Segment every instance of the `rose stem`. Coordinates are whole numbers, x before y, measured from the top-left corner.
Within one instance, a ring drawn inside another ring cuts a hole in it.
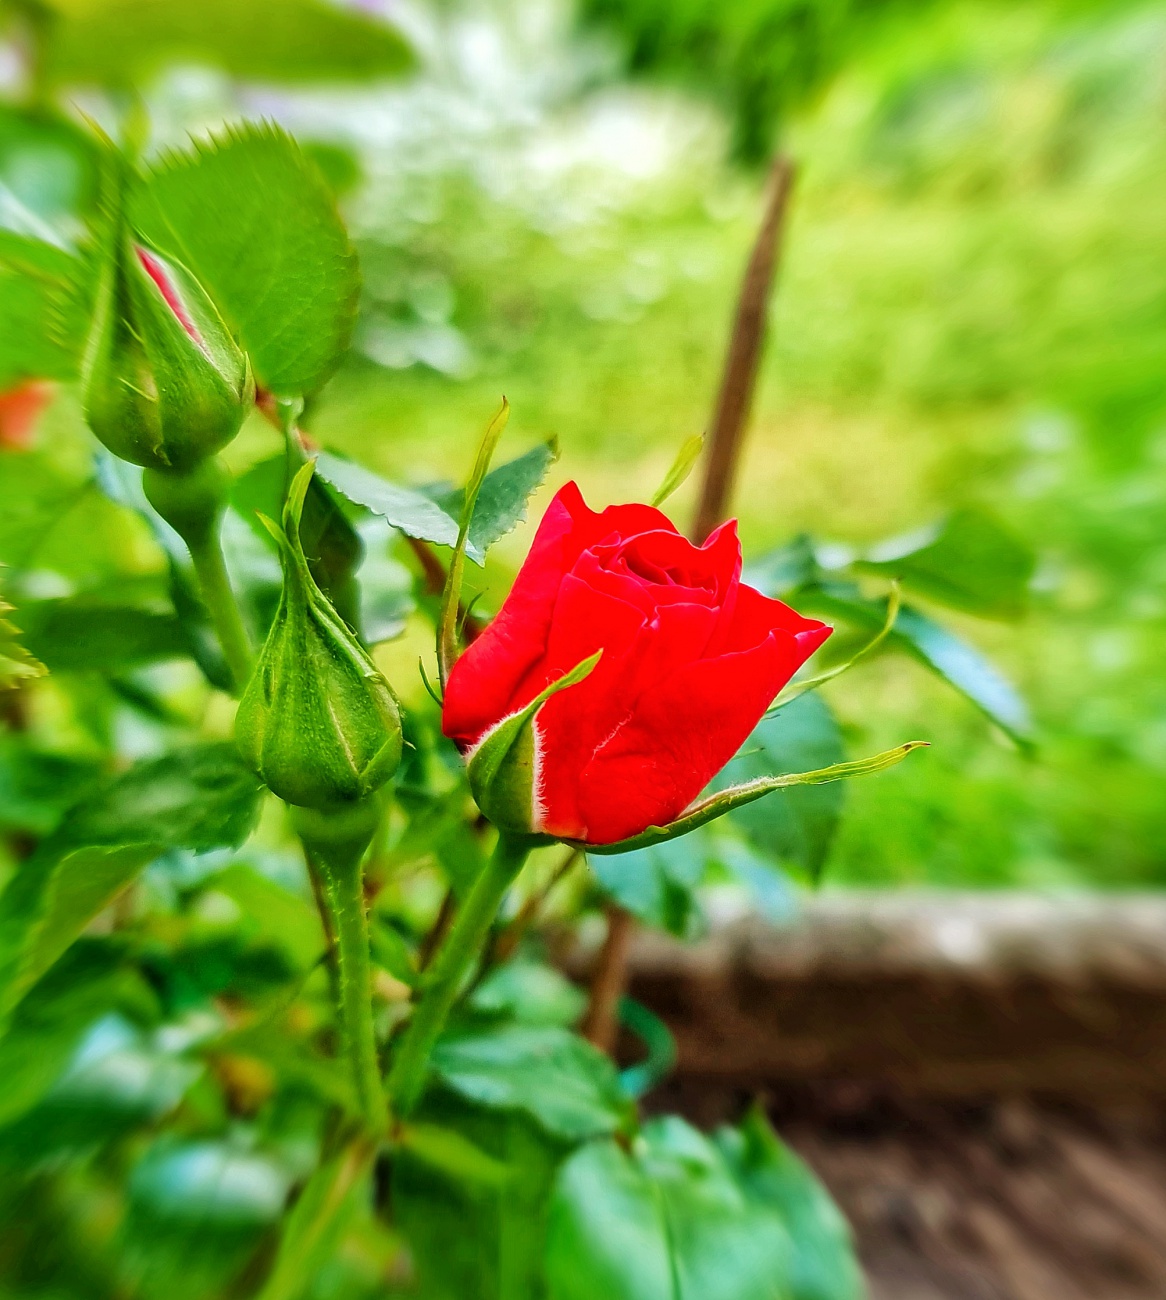
[[[524,837],[512,837],[501,833],[494,851],[456,915],[454,923],[420,981],[421,996],[395,1055],[388,1081],[388,1091],[396,1113],[406,1117],[416,1105],[425,1082],[430,1056],[466,975],[481,950],[505,894],[526,860],[531,843]]]
[[[252,660],[251,644],[229,579],[220,542],[217,533],[196,543],[188,539],[188,546],[202,597],[217,632],[223,654],[238,692],[242,692],[250,676]]]
[[[794,174],[793,162],[782,154],[774,160],[768,179],[763,217],[743,279],[714,414],[698,504],[689,536],[700,545],[727,514],[765,338],[769,302],[774,283]],[[607,933],[592,976],[589,1008],[584,1021],[584,1033],[594,1045],[610,1054],[615,1045],[618,1029],[618,1008],[627,986],[627,966],[635,920],[627,910],[613,905],[608,909]]]
[[[362,860],[377,828],[380,812],[377,802],[370,800],[342,812],[318,812],[306,809],[293,809],[294,824],[323,887],[338,969],[338,1007],[344,1053],[348,1057],[359,1112],[370,1134],[379,1137],[387,1131],[388,1117],[373,1023],[370,939],[363,885]]]

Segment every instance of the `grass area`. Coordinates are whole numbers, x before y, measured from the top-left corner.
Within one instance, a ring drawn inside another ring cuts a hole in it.
[[[1010,8],[952,4],[884,34],[793,127],[789,143],[802,168],[769,348],[737,499],[747,548],[754,554],[802,529],[855,546],[918,526],[959,502],[989,503],[1040,553],[1033,612],[1018,626],[969,623],[963,628],[1024,686],[1042,726],[1043,746],[1033,761],[1012,752],[961,702],[907,663],[884,659],[830,688],[858,752],[918,734],[935,742],[927,757],[850,791],[849,815],[829,869],[832,882],[1065,886],[1142,884],[1166,880],[1166,690],[1158,666],[1166,640],[1166,271],[1161,232],[1166,226],[1166,8],[1122,6],[1074,19],[1036,3]],[[318,435],[385,470],[447,465],[451,446],[468,466],[475,438],[503,391],[514,404],[511,445],[557,433],[564,449],[555,482],[576,477],[593,503],[642,496],[653,490],[681,439],[707,421],[736,287],[757,218],[760,182],[723,162],[724,127],[706,110],[664,92],[599,89],[562,97],[527,134],[512,123],[477,163],[383,173],[360,202],[367,299],[360,344],[391,368],[357,358],[329,389],[314,418]],[[656,131],[656,169],[613,188],[609,173],[587,159],[550,182],[538,172],[539,143],[590,140],[601,125],[634,144]],[[523,535],[501,547],[505,563],[518,563]]]

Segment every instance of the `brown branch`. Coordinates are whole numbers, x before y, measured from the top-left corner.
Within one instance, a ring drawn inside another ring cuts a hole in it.
[[[692,540],[700,544],[726,516],[765,340],[769,301],[777,267],[788,202],[794,178],[794,166],[786,156],[779,156],[774,162],[768,182],[764,215],[744,276],[711,429],[701,494],[691,532]]]
[[[616,1046],[619,1024],[619,1005],[626,991],[629,950],[635,927],[635,919],[628,911],[616,905],[610,905],[607,910],[607,934],[592,977],[589,1008],[583,1023],[583,1033],[592,1044],[610,1055]]]
[[[727,514],[765,339],[770,298],[777,268],[787,210],[795,172],[792,162],[782,154],[775,159],[768,179],[763,217],[742,282],[709,439],[699,503],[691,530],[691,539],[700,545]],[[618,1030],[618,1008],[627,986],[627,961],[636,922],[629,912],[613,904],[607,911],[607,935],[593,974],[584,1032],[592,1043],[610,1053],[615,1046]]]
[[[582,852],[579,848],[571,848],[558,866],[545,886],[529,896],[513,919],[498,936],[491,954],[491,964],[502,964],[512,957],[525,933],[536,918],[551,893],[577,862]]]
[[[425,971],[452,925],[457,907],[457,901],[452,889],[447,889],[433,924],[423,939],[418,951],[417,965],[419,971]]]

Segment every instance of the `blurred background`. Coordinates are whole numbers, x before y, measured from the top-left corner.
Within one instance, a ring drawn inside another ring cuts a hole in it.
[[[810,532],[821,564],[836,567],[963,510],[987,511],[1032,559],[1026,596],[990,618],[946,612],[943,619],[1015,684],[1031,712],[1034,744],[1018,746],[962,695],[907,656],[880,656],[828,689],[852,755],[922,736],[932,750],[871,783],[853,783],[807,930],[775,956],[738,1003],[737,1042],[786,1041],[716,1063],[723,990],[644,958],[632,990],[669,1020],[690,1068],[673,1089],[689,1112],[713,1120],[761,1080],[794,1079],[774,1104],[857,1222],[888,1297],[1112,1297],[1162,1294],[1166,1169],[1160,1108],[1138,1109],[1166,1078],[1166,914],[1149,895],[1166,877],[1166,195],[1166,5],[1107,0],[363,0],[364,38],[334,33],[311,2],[234,7],[229,0],[30,0],[7,7],[0,94],[25,105],[51,80],[59,101],[113,129],[134,90],[148,106],[150,156],[239,118],[274,118],[302,140],[336,192],[360,251],[365,286],[353,352],[307,415],[312,437],[396,479],[424,484],[468,469],[481,428],[505,392],[518,440],[558,437],[562,452],[531,513],[574,477],[592,505],[651,496],[684,439],[709,427],[743,269],[759,225],[767,165],[779,149],[798,166],[763,361],[735,496],[748,561]],[[69,133],[53,143],[0,112],[0,228],[68,248],[92,195]],[[44,556],[43,598],[143,541],[92,504],[84,553]],[[92,452],[68,387],[46,411],[36,439],[67,475],[85,473]],[[1096,1105],[1099,1090],[1139,1097],[1121,1120],[1060,1118],[998,1096],[1058,1085]],[[907,886],[1015,893],[983,909],[965,897],[903,910],[847,891]],[[1102,1267],[1085,1277],[1050,1244],[1072,1216],[1093,1214]],[[0,512],[0,559],[19,564],[22,484],[2,466],[9,503]],[[486,605],[504,591],[530,540],[527,525],[491,554]],[[8,821],[60,811],[0,763]],[[419,620],[383,653],[407,699],[425,632]],[[256,419],[229,452],[239,470],[271,453],[270,432]],[[968,1205],[991,1268],[963,1261],[956,1220]],[[122,755],[150,752],[150,728],[128,712],[116,719]],[[67,750],[82,724],[48,707],[41,722]],[[927,1097],[991,1093],[993,1102],[902,1100],[903,1071]],[[911,1042],[888,1071],[875,1059],[906,1025]],[[669,505],[682,523],[695,507],[696,474]],[[1037,1224],[1019,1244],[1009,1224],[1022,1210]],[[868,1083],[803,1091],[824,1074]],[[864,1026],[829,1039],[849,1010]],[[1031,1158],[1032,1181],[1008,1181]],[[1034,1263],[1033,1232],[1049,1247]]]

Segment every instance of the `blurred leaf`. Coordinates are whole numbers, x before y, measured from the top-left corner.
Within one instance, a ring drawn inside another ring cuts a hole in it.
[[[619,1023],[639,1038],[647,1053],[645,1059],[620,1071],[621,1086],[628,1097],[640,1099],[663,1081],[675,1068],[678,1059],[675,1038],[663,1020],[645,1006],[626,996],[621,999],[619,1007]]]
[[[77,377],[87,323],[85,308],[89,270],[87,263],[52,244],[0,230],[0,390],[26,379],[72,380]]]
[[[587,996],[554,967],[532,961],[517,959],[496,967],[482,980],[469,999],[469,1005],[473,1010],[486,1015],[514,1020],[526,1024],[568,1027],[577,1023],[586,1007]]]
[[[704,876],[709,858],[706,840],[698,834],[616,855],[587,854],[588,864],[599,884],[610,898],[646,924],[681,937],[691,934],[699,925],[700,909],[694,892]]]
[[[402,1129],[398,1139],[400,1147],[425,1165],[447,1176],[454,1181],[467,1183],[473,1186],[501,1187],[509,1175],[506,1165],[469,1140],[455,1129],[436,1124],[411,1122]]]
[[[93,136],[49,106],[28,108],[6,103],[0,105],[0,229],[66,249],[84,232],[84,224],[96,206],[99,180],[99,148]]]
[[[372,1165],[374,1150],[363,1138],[346,1143],[317,1167],[299,1194],[284,1224],[277,1255],[268,1278],[255,1300],[293,1300],[307,1290],[322,1266],[331,1256],[346,1225],[356,1190],[364,1181]]]
[[[19,610],[27,644],[51,671],[80,671],[115,672],[153,662],[191,657],[191,647],[186,632],[175,615],[135,605],[106,603],[83,595],[26,603]]]
[[[431,1067],[435,1078],[462,1097],[481,1106],[525,1112],[554,1137],[573,1142],[625,1128],[631,1115],[611,1061],[578,1035],[554,1026],[511,1025],[483,1032],[459,1032],[445,1035],[433,1052]]]
[[[210,887],[230,898],[239,906],[256,936],[283,951],[296,968],[306,969],[313,965],[323,952],[326,942],[318,912],[308,899],[293,893],[272,881],[246,862],[237,862],[209,880]]]
[[[407,568],[389,555],[389,548],[396,536],[385,520],[376,517],[362,521],[356,528],[364,549],[364,557],[357,574],[360,590],[361,614],[361,632],[366,644],[372,645],[396,638],[404,631],[408,617],[416,607],[413,592],[413,577]]]
[[[552,439],[491,471],[483,479],[475,505],[468,538],[467,553],[480,564],[491,546],[525,520],[528,500],[542,483],[549,469],[560,457],[557,439]],[[460,519],[464,502],[464,489],[459,489],[439,497],[439,504],[455,521]]]
[[[15,873],[0,896],[0,1015],[7,1014],[36,980],[56,961],[88,924],[153,858],[167,848],[181,847],[201,851],[242,842],[250,832],[258,812],[261,789],[254,775],[245,767],[232,744],[204,744],[140,763],[86,797],[67,814],[62,824]]]
[[[1033,742],[1033,724],[1026,705],[1019,693],[978,650],[913,607],[903,607],[884,645],[907,652],[960,692],[1016,742],[1025,746]],[[808,587],[797,594],[798,605],[803,611],[841,620],[874,634],[885,622],[886,602],[863,600],[856,589],[846,584]]]
[[[546,1245],[546,1279],[549,1300],[592,1300],[599,1295],[614,1300],[787,1300],[791,1246],[779,1216],[745,1197],[720,1153],[706,1138],[677,1118],[652,1121],[629,1153],[612,1141],[595,1142],[580,1149],[560,1169],[551,1203]]]
[[[41,837],[53,829],[68,806],[75,802],[84,790],[93,784],[100,770],[95,762],[35,747],[26,738],[7,732],[0,735],[0,829],[24,831]]]
[[[457,1134],[506,1170],[502,1181],[455,1176],[402,1148],[394,1161],[392,1196],[395,1221],[408,1242],[424,1300],[544,1300],[541,1280],[545,1217],[550,1184],[565,1147],[522,1113],[476,1108],[447,1093],[437,1108],[432,1097],[426,1104],[427,1122]]]
[[[825,865],[845,800],[845,789],[841,783],[827,785],[795,787],[778,791],[754,803],[734,809],[728,817],[757,849],[782,866],[795,867],[816,881]],[[846,759],[840,727],[829,706],[820,695],[806,693],[762,720],[731,762],[715,779],[712,786],[719,790],[774,773],[823,769]]]
[[[738,1128],[721,1128],[713,1138],[750,1202],[776,1212],[786,1226],[792,1245],[789,1300],[864,1300],[866,1290],[848,1223],[824,1187],[801,1159],[777,1138],[760,1107],[753,1107]]]
[[[134,199],[133,221],[152,245],[186,265],[208,289],[249,355],[259,384],[280,397],[309,395],[326,382],[347,348],[355,318],[359,279],[356,258],[330,192],[289,135],[272,125],[243,125],[181,154],[169,155],[149,172]]]
[[[303,82],[365,79],[397,74],[409,66],[410,52],[399,34],[385,23],[352,8],[317,0],[200,0],[195,4],[175,3],[171,0],[48,0],[58,18],[48,48],[48,73],[58,82],[102,83],[118,87],[140,83],[170,62],[215,64],[234,76],[261,81]]]
[[[47,534],[68,510],[84,489],[65,476],[48,457],[36,452],[6,452],[3,459],[4,507],[0,512],[0,563],[21,569],[33,561]],[[4,299],[0,286],[0,305]]]
[[[1014,538],[992,514],[977,508],[964,508],[952,514],[940,525],[901,544],[891,543],[852,565],[857,570],[898,578],[907,588],[928,599],[973,614],[1007,619],[1021,616],[1027,605],[1029,584],[1036,564],[1032,551]]]

